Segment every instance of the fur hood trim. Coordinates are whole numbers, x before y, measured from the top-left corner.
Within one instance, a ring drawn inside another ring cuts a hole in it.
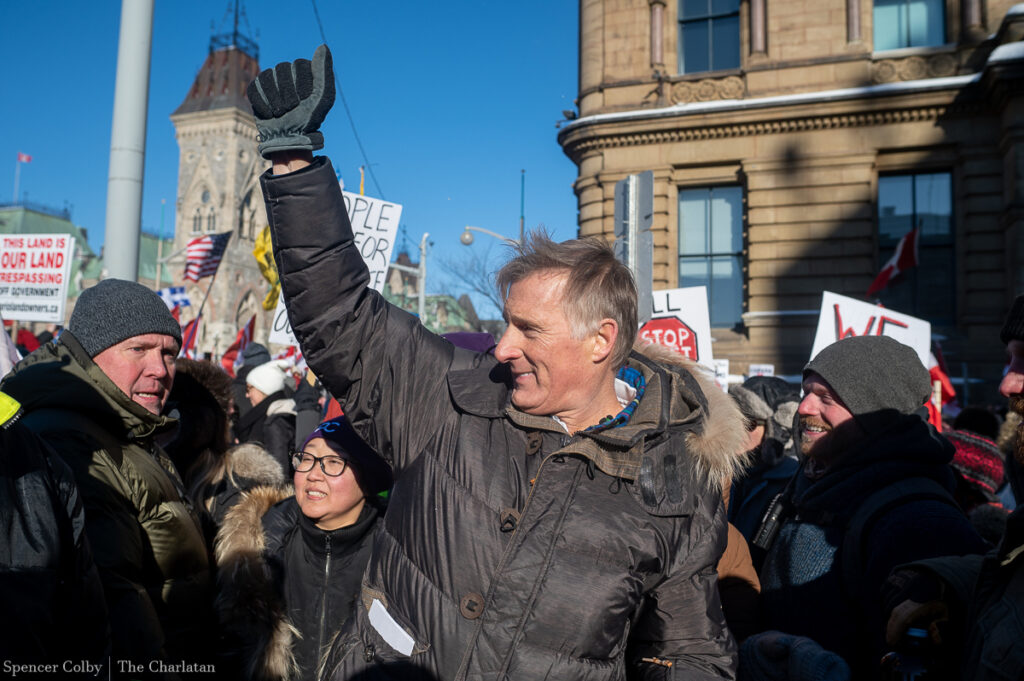
[[[242,477],[260,484],[275,487],[281,487],[287,484],[281,466],[266,449],[255,443],[244,443],[231,448],[227,454],[233,476]]]
[[[687,447],[694,456],[699,469],[707,474],[720,491],[728,487],[734,477],[738,476],[748,464],[749,454],[745,451],[747,435],[746,421],[734,399],[718,387],[708,373],[697,363],[661,345],[651,344],[639,340],[633,346],[634,351],[661,365],[673,370],[688,373],[697,383],[707,402],[707,412],[703,431],[687,433]]]
[[[294,399],[288,398],[289,399],[276,400],[269,406],[266,412],[266,416],[269,417],[277,415],[297,415],[296,405]]]
[[[291,491],[277,487],[261,486],[244,493],[242,499],[227,514],[215,542],[215,554],[218,567],[218,591],[216,607],[223,631],[228,641],[236,646],[231,652],[241,663],[243,678],[265,681],[289,681],[297,677],[298,668],[293,651],[293,642],[300,634],[288,620],[283,596],[275,585],[263,553],[266,543],[261,517],[275,504],[289,496]]]

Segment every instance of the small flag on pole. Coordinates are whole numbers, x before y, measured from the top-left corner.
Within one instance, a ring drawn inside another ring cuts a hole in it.
[[[229,375],[235,376],[235,363],[240,358],[241,354],[252,341],[254,333],[256,315],[253,315],[248,322],[239,331],[235,341],[227,350],[221,358],[221,362],[222,366]]]
[[[32,156],[21,152],[17,152],[17,163],[30,163],[32,160]]]
[[[157,293],[171,311],[176,307],[191,307],[191,301],[187,294],[184,286],[162,288]]]
[[[231,231],[223,233],[203,236],[192,240],[186,245],[186,264],[184,276],[184,280],[196,282],[203,277],[214,275],[218,268],[231,235]]]
[[[866,293],[866,297],[871,297],[882,291],[895,277],[909,269],[918,265],[918,229],[914,228],[903,237],[897,245],[896,250],[880,271]]]
[[[184,357],[190,359],[195,359],[195,354],[194,350],[198,326],[201,317],[196,317],[185,325],[182,330],[182,336],[183,342],[179,357]]]

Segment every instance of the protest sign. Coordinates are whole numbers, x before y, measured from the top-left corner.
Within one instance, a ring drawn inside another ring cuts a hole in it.
[[[752,363],[748,366],[748,370],[747,374],[748,378],[758,376],[773,377],[775,374],[775,368],[774,364],[767,363],[765,364],[758,364]]]
[[[656,291],[652,291],[652,311],[651,320],[642,326],[639,332],[640,337],[650,342],[663,345],[713,370],[710,327],[706,287],[699,286]]]
[[[13,234],[0,237],[0,314],[5,320],[39,321],[63,324],[75,238],[66,234]]]
[[[729,381],[730,359],[712,359],[714,374],[714,380],[717,386],[725,392],[728,392]]]
[[[929,322],[879,306],[825,291],[823,295],[817,330],[811,354],[812,359],[825,347],[845,337],[868,335],[886,335],[913,348],[924,366],[929,366],[929,358],[931,338],[931,327]]]
[[[402,205],[375,198],[343,191],[343,197],[354,235],[354,242],[369,271],[369,286],[378,292],[383,290],[394,246],[402,212]],[[298,345],[289,323],[283,293],[278,300],[268,341],[288,345]]]

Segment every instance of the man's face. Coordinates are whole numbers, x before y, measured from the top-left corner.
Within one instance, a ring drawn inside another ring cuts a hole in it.
[[[799,422],[797,437],[803,454],[824,463],[833,463],[857,433],[861,432],[852,414],[841,401],[829,385],[818,374],[810,373],[803,381],[804,396],[798,408]]]
[[[160,413],[169,395],[173,382],[178,344],[171,336],[153,333],[132,337],[110,347],[96,355],[93,360],[114,384],[132,400],[154,414]]]
[[[512,402],[519,409],[529,414],[558,416],[587,410],[593,382],[599,374],[592,359],[594,340],[592,334],[581,340],[571,338],[570,324],[563,310],[562,303],[567,274],[563,272],[541,272],[527,277],[511,286],[506,300],[504,314],[508,326],[493,353],[498,360],[509,364],[513,378]]]
[[[1010,410],[1024,416],[1024,341],[1012,340],[1007,345],[1007,350],[1010,362],[1007,372],[1000,384],[999,389],[1002,395],[1008,398]],[[1020,464],[1024,466],[1024,421],[1018,428],[1016,438],[1015,457]]]

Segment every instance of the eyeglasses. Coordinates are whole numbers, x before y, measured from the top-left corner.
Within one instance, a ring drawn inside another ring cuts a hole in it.
[[[336,456],[318,457],[304,451],[294,453],[291,459],[292,464],[296,472],[301,472],[303,473],[311,471],[315,464],[319,463],[321,469],[326,476],[336,477],[342,475],[347,467],[347,461]]]

